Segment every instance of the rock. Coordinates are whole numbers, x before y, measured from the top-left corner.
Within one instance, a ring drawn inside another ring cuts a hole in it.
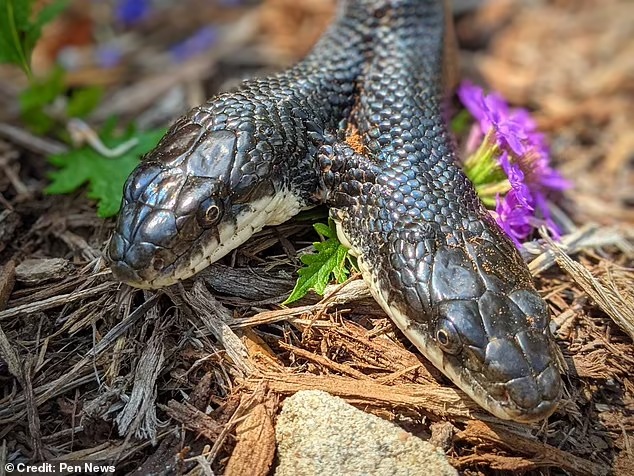
[[[457,471],[449,464],[443,452],[425,441],[378,417],[360,411],[339,398],[323,391],[300,391],[286,400],[276,425],[276,438],[278,446],[279,463],[275,476],[343,475],[350,476],[399,476],[412,475],[441,476],[458,475]]]
[[[52,258],[48,259],[27,259],[20,263],[15,269],[16,281],[30,285],[34,285],[49,281],[63,278],[67,276],[71,266],[67,260],[59,258]]]

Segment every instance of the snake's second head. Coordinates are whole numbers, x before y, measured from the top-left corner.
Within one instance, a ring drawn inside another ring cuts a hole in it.
[[[443,246],[428,253],[423,243],[410,243],[400,239],[394,244],[388,277],[389,283],[379,283],[380,275],[374,275],[375,284],[374,294],[399,327],[427,358],[474,400],[500,418],[523,422],[539,421],[555,411],[562,392],[562,382],[560,374],[561,355],[549,328],[549,311],[546,304],[533,287],[530,275],[514,247],[506,240],[495,244],[485,241],[466,243],[464,247]],[[394,290],[387,295],[380,288]]]
[[[430,327],[422,338],[430,359],[469,395],[498,417],[523,422],[539,421],[555,411],[562,392],[562,383],[560,373],[560,353],[549,328],[550,317],[547,305],[533,287],[531,278],[517,251],[508,240],[500,240],[495,243],[481,240],[465,243],[465,247],[443,247],[434,254],[428,284],[431,312]]]
[[[241,162],[235,149],[236,137],[232,131],[219,131],[205,134],[200,128],[191,127],[192,134],[184,128],[171,132],[159,145],[132,173],[125,184],[123,201],[114,232],[107,246],[106,255],[115,278],[136,287],[145,288],[161,288],[192,276],[237,247],[266,225],[274,224],[279,213],[297,203],[277,189],[266,174],[254,174],[247,158]]]
[[[107,248],[107,255],[114,277],[133,286],[145,288],[158,288],[188,277],[199,271],[210,263],[209,258],[222,251],[221,242],[222,236],[233,232],[234,221],[226,209],[231,207],[228,195],[222,182],[203,177],[189,176],[179,167],[166,167],[160,163],[148,161],[141,164],[129,178],[125,186],[123,203],[114,231]]]
[[[448,300],[438,304],[434,318],[435,327],[431,333],[432,339],[428,344],[433,350],[431,360],[437,359],[442,370],[468,394],[500,418],[523,422],[541,421],[555,410],[562,392],[558,350],[548,327],[549,318],[548,311],[543,301],[533,289],[519,289],[507,295],[487,290],[476,300]]]

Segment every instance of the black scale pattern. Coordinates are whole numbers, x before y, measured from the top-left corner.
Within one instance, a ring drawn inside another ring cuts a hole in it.
[[[494,222],[477,197],[473,186],[460,169],[441,108],[444,19],[443,2],[424,0],[395,0],[383,13],[376,35],[375,53],[361,85],[362,92],[351,121],[364,147],[360,155],[344,142],[323,146],[320,158],[332,216],[359,257],[359,263],[377,299],[404,332],[428,357],[478,402],[501,417],[525,421],[540,419],[553,412],[562,389],[558,366],[559,353],[548,328],[548,308],[533,287],[531,276],[516,249]]]
[[[357,96],[356,84],[367,61],[376,21],[374,13],[384,0],[349,0],[342,3],[337,18],[308,56],[293,68],[271,77],[245,81],[237,90],[222,94],[193,109],[173,125],[155,149],[147,155],[126,183],[123,203],[116,228],[107,251],[115,277],[130,284],[145,287],[160,287],[195,273],[194,265],[204,253],[203,244],[221,240],[221,230],[234,228],[237,215],[247,213],[256,200],[270,197],[281,191],[286,191],[303,206],[314,205],[322,199],[318,189],[319,171],[314,157],[327,136],[335,136],[342,130]],[[206,210],[213,210],[213,221]]]

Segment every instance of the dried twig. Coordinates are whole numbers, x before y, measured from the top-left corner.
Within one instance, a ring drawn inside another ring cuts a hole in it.
[[[457,434],[457,440],[477,444],[487,444],[496,447],[500,446],[509,450],[529,455],[533,459],[541,464],[565,470],[577,475],[598,476],[609,474],[608,468],[593,463],[585,459],[575,456],[535,439],[530,439],[525,436],[510,431],[492,427],[482,422],[476,421],[467,422],[467,428]]]
[[[614,321],[619,326],[634,339],[634,301],[630,300],[616,288],[613,282],[603,282],[595,277],[582,265],[571,259],[557,244],[546,238],[550,245],[556,261],[558,264]]]
[[[224,348],[238,370],[239,376],[249,375],[252,370],[249,362],[247,349],[240,339],[233,331],[230,326],[235,321],[227,309],[217,302],[200,281],[196,281],[191,292],[183,291],[183,295],[187,303],[194,311],[195,315],[214,336]]]

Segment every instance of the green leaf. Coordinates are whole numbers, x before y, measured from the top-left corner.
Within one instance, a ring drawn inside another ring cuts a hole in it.
[[[139,142],[124,154],[116,158],[108,158],[101,155],[92,148],[87,146],[61,154],[48,157],[50,163],[60,169],[50,173],[51,184],[44,190],[49,194],[65,194],[70,193],[87,184],[87,197],[98,201],[98,215],[105,218],[115,215],[119,210],[122,198],[124,182],[139,162],[141,156],[153,148],[166,131],[163,129],[137,133],[131,128],[123,136],[114,137],[110,126],[106,125],[102,131],[102,141],[109,147],[113,148],[127,141],[134,136]]]
[[[72,94],[67,105],[66,114],[68,118],[82,118],[86,116],[96,108],[101,100],[104,92],[103,88],[98,86],[76,89]]]
[[[317,233],[321,235],[326,238],[335,238],[337,237],[336,230],[329,225],[328,225],[321,223],[317,223],[313,225],[313,226]]]
[[[328,225],[318,223],[313,226],[318,233],[327,239],[322,242],[312,243],[318,253],[303,255],[300,259],[306,266],[298,271],[299,277],[293,291],[283,304],[288,304],[302,298],[312,289],[322,296],[326,287],[331,280],[331,276],[334,276],[338,283],[342,283],[347,279],[349,272],[345,265],[348,250],[337,238],[335,224],[331,221]]]
[[[50,74],[43,78],[31,81],[30,85],[20,93],[19,99],[20,103],[21,117],[33,132],[42,135],[47,133],[55,126],[57,121],[46,112],[46,107],[53,103],[65,90],[64,77],[64,70],[58,67],[52,70]]]
[[[465,109],[461,109],[455,116],[451,121],[450,128],[453,133],[457,135],[462,135],[467,133],[469,127],[473,120],[471,114]]]
[[[19,1],[9,0],[0,0],[0,62],[14,64],[20,67],[28,75],[30,75],[30,68],[25,54],[23,40],[25,30],[28,25],[28,20],[31,8],[32,0]]]
[[[64,71],[61,67],[56,67],[45,77],[33,80],[28,87],[21,92],[19,97],[21,110],[29,110],[42,107],[52,103],[59,95],[63,93],[65,88],[64,81]]]
[[[44,7],[34,20],[31,15],[33,0],[0,0],[0,63],[7,63],[17,65],[31,78],[30,64],[32,52],[41,34],[42,27],[56,17],[68,5],[68,0],[56,0]]]
[[[32,80],[29,86],[22,91],[19,98],[20,102],[21,118],[33,132],[42,135],[46,134],[56,127],[61,128],[67,119],[85,117],[97,107],[102,98],[104,90],[99,85],[72,90],[65,106],[65,112],[60,108],[55,118],[48,108],[66,92],[65,77],[65,71],[58,66],[46,77]]]

